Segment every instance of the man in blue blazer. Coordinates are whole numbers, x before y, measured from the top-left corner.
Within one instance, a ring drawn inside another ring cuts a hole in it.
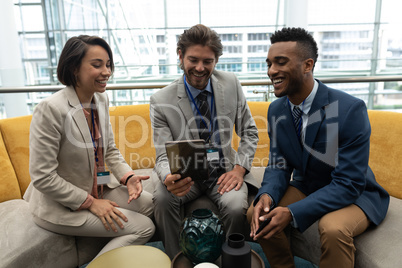
[[[295,267],[289,243],[283,230],[289,224],[303,232],[318,219],[321,244],[320,267],[353,267],[355,254],[353,238],[365,231],[370,224],[378,225],[385,217],[389,203],[389,195],[376,181],[373,173],[368,165],[371,127],[364,102],[343,92],[328,87],[313,77],[313,69],[318,56],[316,42],[306,30],[299,28],[285,28],[272,34],[267,60],[269,76],[273,84],[275,96],[279,98],[271,104],[268,111],[268,131],[270,139],[270,156],[261,187],[252,206],[248,213],[251,224],[251,237],[259,242],[272,267]],[[268,224],[264,227],[262,224],[266,219]]]

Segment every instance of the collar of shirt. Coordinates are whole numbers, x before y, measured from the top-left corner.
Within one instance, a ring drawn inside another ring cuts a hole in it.
[[[220,144],[220,135],[218,129],[217,121],[213,119],[212,126],[212,131],[216,134],[214,134],[212,139],[215,144]],[[197,125],[201,124],[200,123],[198,111],[190,97],[188,91],[186,90],[192,110],[197,122]],[[208,102],[209,107],[211,107],[212,95],[213,94],[212,90],[211,79],[209,79],[207,86],[203,89],[209,92],[207,100]],[[187,83],[188,88],[192,95],[196,103],[198,103],[198,101],[197,97],[201,92],[202,91],[193,87],[189,84]],[[216,110],[214,106],[213,111],[211,111],[211,117],[214,118],[216,117]],[[216,105],[215,102],[214,105]]]
[[[302,111],[302,120],[303,124],[302,129],[302,136],[303,142],[305,139],[306,129],[308,122],[308,114],[310,110],[314,99],[318,89],[318,83],[315,79],[314,81],[314,85],[312,90],[307,98],[306,98],[302,104],[298,105],[298,106]],[[292,111],[295,105],[293,104],[289,101],[291,110]]]
[[[188,88],[192,95],[195,100],[197,99],[197,97],[201,92],[202,91],[193,87],[186,81]],[[208,94],[208,102],[210,105],[212,91],[211,80],[209,78],[207,86],[202,90],[205,90],[207,91],[211,94]],[[187,94],[188,95],[188,92],[186,90]],[[190,99],[191,99],[190,95],[189,98]]]
[[[310,110],[314,99],[318,89],[318,83],[315,79],[314,81],[314,85],[312,90],[309,95],[304,101],[302,104],[296,105],[295,105],[289,101],[291,110],[292,111],[295,106],[297,106],[301,109],[303,114],[302,116],[308,115],[308,114]],[[304,118],[303,119],[304,121]]]
[[[198,96],[201,92],[201,90],[195,88],[190,85],[191,84],[186,83],[191,94],[198,106],[199,104],[199,102],[197,98]],[[209,78],[207,86],[202,90],[205,90],[209,92],[207,99],[208,103],[208,106],[211,107],[212,91],[211,81]],[[187,95],[189,99],[192,110],[195,117],[197,118],[199,117],[197,109],[190,96],[188,91],[186,90]],[[215,108],[214,111],[211,111],[212,114],[211,115],[213,119],[215,116]]]

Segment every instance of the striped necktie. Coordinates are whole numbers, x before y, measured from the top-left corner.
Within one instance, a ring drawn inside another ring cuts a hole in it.
[[[302,145],[301,134],[302,124],[302,119],[301,114],[302,116],[302,111],[299,107],[295,106],[294,107],[292,113],[293,117],[293,121],[296,131],[299,141]]]
[[[200,120],[199,130],[199,134],[200,138],[206,140],[204,141],[208,141],[210,135],[208,126],[210,125],[211,116],[209,107],[207,99],[208,95],[208,91],[204,90],[197,96],[197,98],[199,103],[199,107],[198,107],[202,117],[202,120]]]

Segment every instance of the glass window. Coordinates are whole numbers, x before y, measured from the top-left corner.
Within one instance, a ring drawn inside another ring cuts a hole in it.
[[[70,1],[63,1],[64,9],[64,19],[65,27],[70,30],[77,30],[81,31],[90,30],[97,30],[105,28],[106,24],[106,18],[101,11],[103,7],[102,8],[98,5],[98,1],[89,0],[91,1],[80,2]]]
[[[313,0],[308,0],[308,13],[312,15],[307,17],[308,21],[308,24],[312,25],[317,24],[325,25],[332,24],[346,24],[369,23],[373,23],[375,16],[376,1],[368,1],[360,0],[356,1],[344,0],[333,1]],[[364,6],[364,12],[359,12],[359,16],[356,16],[356,11],[362,10]]]
[[[249,45],[248,48],[248,52],[251,53],[267,53],[268,51],[268,45]]]
[[[242,41],[242,34],[222,34],[218,35],[220,36],[222,42],[229,41]]]
[[[242,46],[237,46],[229,45],[225,45],[227,46],[223,46],[223,52],[226,53],[230,54],[237,53],[242,53]]]
[[[22,6],[21,7],[21,18],[23,31],[44,31],[43,14],[41,5],[24,5]]]
[[[176,48],[179,35],[187,28],[199,23],[209,26],[217,32],[222,40],[224,55],[220,59],[216,69],[239,72],[243,78],[254,77],[257,72],[266,72],[265,60],[270,44],[270,37],[274,31],[284,26],[288,6],[284,7],[286,1],[272,0],[255,0],[251,5],[249,0],[162,0],[144,1],[122,0],[13,0],[17,27],[20,40],[22,60],[24,64],[27,84],[58,83],[55,72],[61,51],[68,38],[81,34],[98,35],[105,39],[111,46],[114,56],[116,67],[112,82],[130,83],[139,77],[145,81],[154,81],[162,76],[170,81],[183,73],[178,65],[170,68],[178,59]],[[336,2],[325,0],[309,0],[306,15],[308,29],[313,35],[318,44],[319,56],[315,71],[316,76],[374,75],[381,74],[400,75],[402,71],[402,35],[398,34],[402,23],[402,18],[399,14],[402,6],[398,1],[382,1],[380,21],[375,21],[376,1],[358,0],[340,0]],[[356,17],[356,10],[360,10],[363,5],[366,11]],[[356,84],[339,86],[351,88]],[[378,51],[373,51],[376,47],[378,41]],[[375,32],[377,24],[380,30]]]
[[[159,60],[159,74],[167,74],[167,71],[166,60]]]
[[[161,55],[165,55],[166,51],[166,48],[164,47],[158,47],[157,50],[158,54]]]
[[[257,40],[269,40],[270,36],[270,34],[268,33],[249,33],[248,36],[248,40],[254,41]]]
[[[231,72],[241,72],[242,70],[242,59],[240,58],[220,58],[218,64],[216,65],[216,69],[219,70]]]
[[[269,1],[265,0],[261,1],[237,0],[236,1],[230,0],[204,0],[200,1],[197,1],[193,8],[197,7],[201,2],[201,10],[202,18],[201,22],[209,26],[219,25],[223,27],[244,26],[257,26],[276,25],[276,19],[277,5],[279,4],[283,11],[284,1]],[[281,15],[278,21],[282,25],[284,17]],[[193,2],[191,1],[180,1],[183,2]]]
[[[157,38],[157,43],[164,43],[165,41],[165,36],[163,35],[158,35],[156,36]]]
[[[266,57],[251,57],[249,58],[248,59],[248,71],[251,72],[266,72],[267,70]]]
[[[15,4],[22,3],[20,4],[24,4],[28,3],[26,4],[33,3],[39,3],[40,5],[41,1],[42,0],[13,0]]]

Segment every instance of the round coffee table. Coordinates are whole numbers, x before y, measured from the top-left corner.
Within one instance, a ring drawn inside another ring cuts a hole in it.
[[[191,268],[195,266],[182,252],[179,252],[174,258],[172,262],[171,263],[171,268]],[[260,256],[253,250],[251,250],[251,267],[254,268],[265,268],[264,262]],[[219,257],[214,263],[220,267],[221,267],[221,257]]]
[[[171,264],[170,258],[162,251],[157,248],[151,246],[141,245],[134,245],[130,246],[127,246],[114,249],[104,253],[91,262],[86,268],[109,268],[113,267],[126,268],[169,268]]]

